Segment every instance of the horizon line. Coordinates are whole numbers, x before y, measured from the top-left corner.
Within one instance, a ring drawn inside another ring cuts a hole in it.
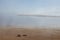
[[[20,16],[32,16],[43,17],[60,17],[60,16],[56,16],[50,15],[17,15]]]

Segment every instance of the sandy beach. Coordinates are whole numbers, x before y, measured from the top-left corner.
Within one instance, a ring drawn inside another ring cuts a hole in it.
[[[20,28],[0,28],[0,40],[60,40],[60,30],[56,29],[32,29]]]

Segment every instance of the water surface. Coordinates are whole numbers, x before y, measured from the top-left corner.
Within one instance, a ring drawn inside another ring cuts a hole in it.
[[[60,17],[42,17],[30,16],[20,16],[12,14],[2,14],[4,15],[0,15],[0,20],[1,18],[0,23],[0,25],[3,26],[41,26],[39,27],[44,26],[50,26],[48,27],[52,26],[60,26]],[[53,27],[53,28],[54,28],[55,27]]]

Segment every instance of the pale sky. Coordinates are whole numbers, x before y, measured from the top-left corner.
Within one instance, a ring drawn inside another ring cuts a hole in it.
[[[19,15],[20,14],[31,14],[36,15],[34,14],[43,15],[56,15],[60,16],[60,0],[0,0],[0,13],[15,13]]]

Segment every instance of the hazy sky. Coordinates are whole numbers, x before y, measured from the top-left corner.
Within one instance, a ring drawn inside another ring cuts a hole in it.
[[[36,14],[49,15],[60,15],[60,0],[0,0],[0,13],[10,13],[23,14]]]

